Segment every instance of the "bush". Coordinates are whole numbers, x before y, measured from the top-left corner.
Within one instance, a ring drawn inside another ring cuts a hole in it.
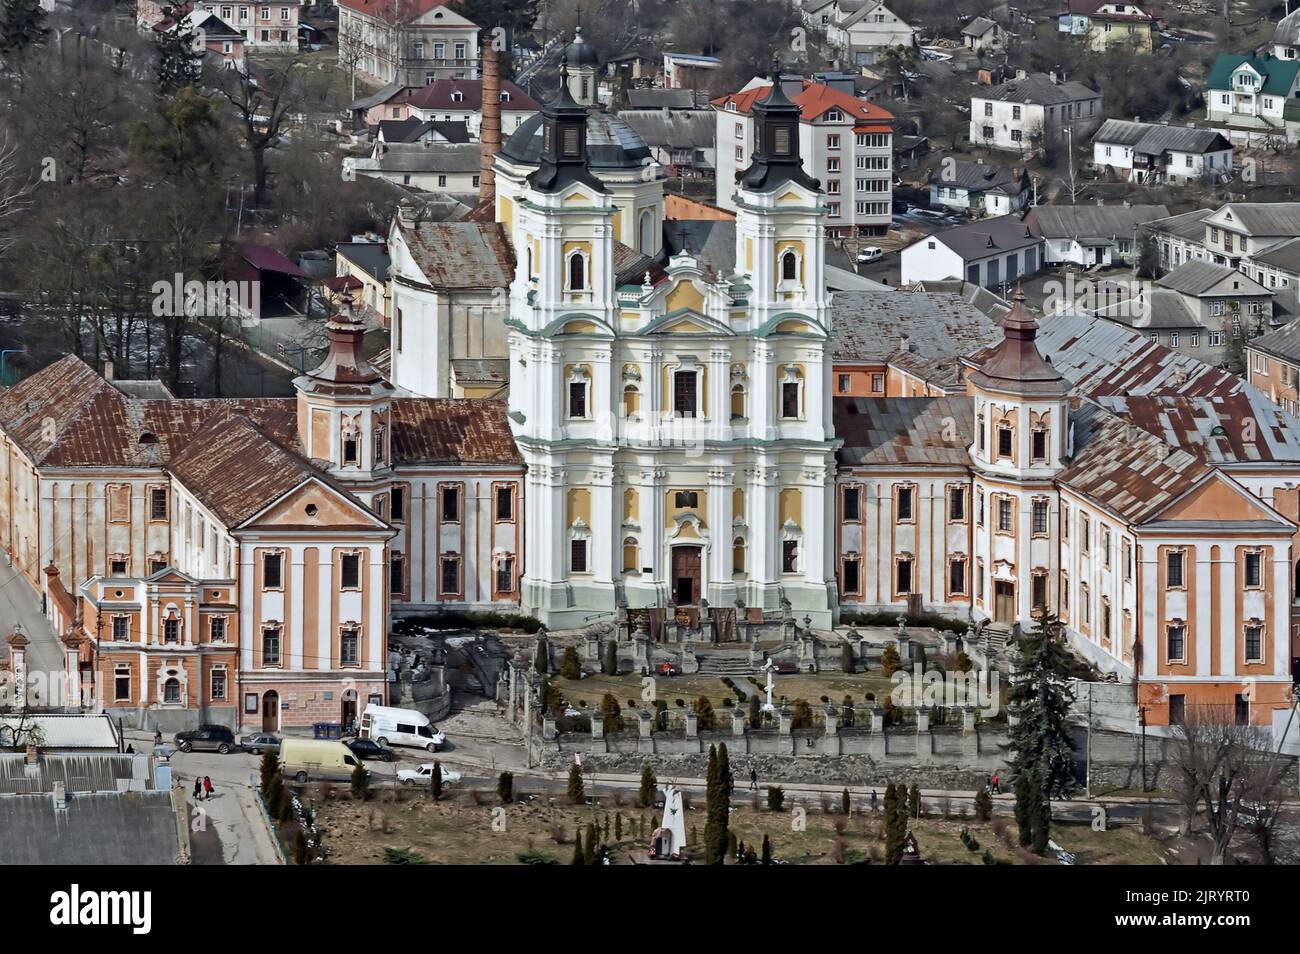
[[[352,798],[363,802],[367,797],[369,789],[369,773],[362,762],[358,761],[352,772],[350,781]]]
[[[882,672],[885,677],[890,677],[902,667],[902,661],[899,653],[896,647],[891,644],[885,647],[881,657],[881,666]]]
[[[624,728],[624,722],[619,704],[612,693],[605,693],[601,701],[599,709],[603,717],[604,723],[605,732],[621,732]]]
[[[580,805],[585,802],[585,785],[581,770],[576,761],[571,767],[568,778],[567,795],[571,804]]]
[[[783,788],[779,786],[769,786],[767,789],[767,806],[769,811],[778,813],[783,811],[785,794]]]
[[[562,676],[567,679],[574,680],[580,679],[582,675],[581,661],[575,647],[569,646],[564,649],[560,670]]]
[[[394,865],[426,865],[430,862],[421,855],[407,848],[399,848],[385,847],[384,852],[384,863]]]
[[[957,653],[954,664],[954,669],[960,673],[966,673],[971,671],[973,667],[973,662],[970,656],[964,650]]]
[[[497,785],[497,793],[503,803],[509,804],[514,801],[513,774],[507,770],[500,773]]]
[[[716,716],[710,700],[707,696],[700,696],[693,705],[694,710],[698,716],[698,730],[713,730],[716,726]]]
[[[813,727],[813,715],[811,707],[805,699],[796,699],[791,707],[791,730],[809,728]]]
[[[430,786],[431,797],[437,802],[442,796],[444,783],[440,761],[435,761],[432,768]]]
[[[989,822],[992,816],[992,810],[993,808],[991,796],[987,789],[981,789],[975,797],[974,802],[975,817],[978,822],[985,823]]]
[[[844,673],[854,673],[856,666],[856,657],[853,646],[847,638],[843,642],[841,652],[841,667]]]
[[[519,862],[526,865],[558,865],[559,863],[555,856],[550,854],[538,851],[534,849],[530,849],[525,851],[517,853],[516,857]]]
[[[654,803],[657,786],[657,779],[650,763],[646,761],[643,765],[640,782],[639,795],[639,804],[644,808],[650,808]]]

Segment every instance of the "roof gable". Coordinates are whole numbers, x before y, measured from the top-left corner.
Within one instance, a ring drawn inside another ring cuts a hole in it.
[[[1147,522],[1160,521],[1238,523],[1275,522],[1282,520],[1281,516],[1235,482],[1216,470],[1211,470],[1197,483],[1163,507],[1147,515]]]
[[[357,531],[386,529],[387,525],[356,500],[344,495],[318,478],[308,476],[294,488],[268,504],[264,509],[250,516],[241,524],[240,529],[289,529],[309,527],[315,530],[326,528],[348,529]]]

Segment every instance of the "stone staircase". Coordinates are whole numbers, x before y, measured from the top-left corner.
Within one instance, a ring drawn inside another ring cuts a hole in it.
[[[744,676],[753,674],[757,671],[751,663],[748,652],[705,651],[696,653],[700,674],[724,676]]]

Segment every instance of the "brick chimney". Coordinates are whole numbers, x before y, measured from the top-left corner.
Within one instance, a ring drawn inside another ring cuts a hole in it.
[[[495,179],[494,164],[501,147],[502,122],[500,69],[498,52],[492,42],[482,50],[482,86],[480,140],[480,172],[479,201],[495,203]]]
[[[25,764],[31,765],[36,764],[39,760],[39,750],[37,746],[29,743],[25,749]]]

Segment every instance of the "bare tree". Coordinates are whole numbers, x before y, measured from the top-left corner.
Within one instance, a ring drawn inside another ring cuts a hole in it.
[[[1258,825],[1267,825],[1267,833],[1253,832],[1262,845],[1271,839],[1273,806],[1280,797],[1281,769],[1269,750],[1270,735],[1259,726],[1237,724],[1232,706],[1206,705],[1188,708],[1185,718],[1176,727],[1170,754],[1174,769],[1174,785],[1182,810],[1181,830],[1185,834],[1193,834],[1202,818],[1211,844],[1210,864],[1228,864],[1231,842],[1239,830],[1251,831]]]
[[[11,221],[31,206],[34,183],[31,177],[23,172],[19,158],[19,150],[15,138],[7,131],[0,131],[0,257],[6,254],[16,241],[12,230]]]
[[[294,56],[278,61],[274,66],[254,68],[250,62],[248,75],[235,70],[214,70],[209,73],[209,85],[234,108],[236,127],[250,153],[253,165],[253,204],[259,207],[264,204],[268,182],[267,152],[282,142],[296,114],[302,111],[306,98],[305,84],[309,75],[302,57]]]

